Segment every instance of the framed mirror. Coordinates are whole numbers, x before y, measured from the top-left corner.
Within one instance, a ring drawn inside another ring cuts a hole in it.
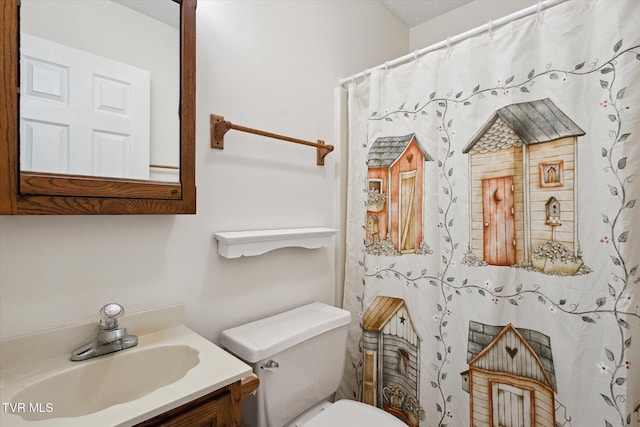
[[[134,0],[66,1],[8,0],[2,2],[1,17],[2,49],[0,55],[3,74],[0,83],[0,214],[168,214],[195,213],[195,16],[196,0],[158,0],[153,2]],[[154,4],[149,11],[144,10],[150,3]],[[98,18],[92,23],[91,13]]]

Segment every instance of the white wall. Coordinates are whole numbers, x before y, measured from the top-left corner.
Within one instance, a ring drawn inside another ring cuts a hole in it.
[[[442,41],[479,26],[487,24],[491,21],[511,14],[536,4],[537,0],[476,0],[410,29],[410,52],[414,51]]]
[[[409,30],[377,1],[219,1],[199,0],[197,12],[197,215],[188,216],[0,216],[0,338],[94,320],[100,306],[109,301],[121,302],[130,313],[184,301],[188,325],[214,341],[221,329],[314,300],[336,303],[342,275],[343,233],[335,238],[333,247],[318,250],[284,249],[258,257],[229,260],[218,257],[214,231],[266,228],[317,226],[343,227],[346,147],[337,141],[335,89],[338,79],[407,53]],[[320,139],[336,145],[336,151],[328,156],[324,167],[315,166],[315,150],[233,131],[226,134],[224,151],[209,149],[209,116],[213,112],[235,123],[311,140]]]

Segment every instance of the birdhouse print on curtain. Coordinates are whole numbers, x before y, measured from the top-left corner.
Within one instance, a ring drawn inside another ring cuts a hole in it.
[[[574,179],[577,163],[576,149],[579,136],[585,135],[584,131],[556,106],[550,98],[508,105],[496,111],[462,151],[469,154],[469,168],[471,176],[470,203],[471,232],[469,249],[473,258],[481,260],[480,265],[532,267],[546,273],[576,274],[583,264],[578,247],[576,188],[577,183]],[[550,253],[548,246],[564,255],[561,263],[545,257]],[[558,200],[563,200],[564,206],[561,217]],[[542,204],[553,198],[553,203]],[[547,211],[553,207],[553,214]]]
[[[504,326],[492,326],[470,320],[469,325],[467,358],[469,370],[461,373],[463,390],[470,394],[471,425],[516,426],[520,427],[547,426],[555,426],[555,376],[550,337],[533,330],[516,328],[511,324]]]
[[[419,403],[420,355],[420,344],[422,340],[416,329],[403,299],[378,295],[368,308],[363,317],[364,376],[363,389],[363,401],[381,408],[401,419],[410,426],[418,426],[420,421],[426,415]]]
[[[423,214],[424,162],[432,160],[421,145],[414,134],[402,136],[386,137],[377,138],[372,145],[368,157],[367,242],[366,248],[368,253],[379,255],[395,255],[424,252],[423,235]]]
[[[546,214],[546,223],[552,225],[560,225],[560,204],[555,197],[550,197],[545,206]]]

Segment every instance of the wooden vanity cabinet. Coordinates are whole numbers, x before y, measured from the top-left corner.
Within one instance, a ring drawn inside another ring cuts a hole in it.
[[[250,376],[178,407],[136,425],[135,427],[240,427],[241,421],[241,403],[250,394],[257,389],[259,382],[258,377]]]

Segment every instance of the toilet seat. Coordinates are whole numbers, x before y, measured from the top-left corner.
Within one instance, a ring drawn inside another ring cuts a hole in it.
[[[327,407],[327,408],[303,425],[303,427],[406,427],[406,424],[390,414],[380,409],[370,405],[346,399],[342,399]]]

